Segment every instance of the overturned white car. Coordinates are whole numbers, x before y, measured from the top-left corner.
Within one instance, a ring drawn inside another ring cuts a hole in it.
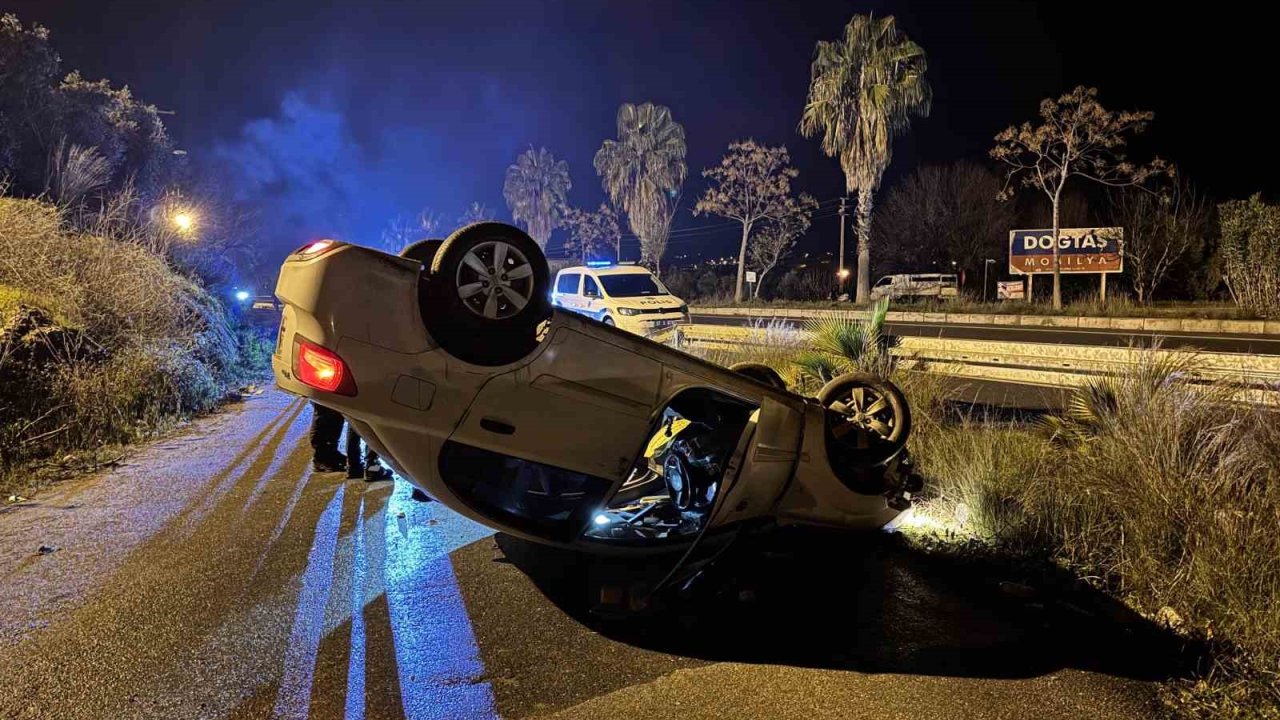
[[[904,510],[919,487],[904,448],[910,428],[909,408],[896,386],[872,376],[856,374],[833,379],[815,400],[788,392],[777,373],[762,365],[724,368],[588,318],[550,307],[547,264],[537,244],[514,226],[484,222],[460,229],[445,241],[422,240],[398,256],[332,241],[314,242],[286,258],[275,290],[284,310],[273,365],[279,386],[342,412],[397,473],[436,500],[484,524],[525,539],[601,552],[675,546],[723,529],[778,524],[813,524],[863,529],[880,527]]]

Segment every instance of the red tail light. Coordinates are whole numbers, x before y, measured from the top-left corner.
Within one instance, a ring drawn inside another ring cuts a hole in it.
[[[308,244],[292,253],[296,256],[303,258],[313,258],[338,247],[342,244],[336,240],[328,239],[322,239]]]
[[[356,387],[354,379],[344,361],[335,353],[323,347],[304,340],[297,340],[294,355],[294,371],[296,379],[306,385],[322,391],[343,395],[352,396],[356,395]]]

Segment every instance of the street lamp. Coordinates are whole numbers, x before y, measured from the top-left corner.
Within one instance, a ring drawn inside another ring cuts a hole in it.
[[[850,275],[849,269],[842,267],[837,271],[838,285],[836,295],[838,300],[840,295],[845,294],[845,284]]]
[[[983,303],[987,302],[988,294],[988,268],[997,261],[994,259],[986,259],[984,262],[984,278],[983,299]]]
[[[194,228],[196,224],[196,217],[191,211],[183,210],[178,210],[171,215],[171,221],[176,229],[183,234],[190,233]]]

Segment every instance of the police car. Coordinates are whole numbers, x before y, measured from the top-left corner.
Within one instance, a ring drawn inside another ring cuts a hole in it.
[[[647,269],[639,266],[604,262],[590,262],[585,265],[563,269],[557,275],[551,296],[553,306],[593,318],[606,324],[641,335],[648,335],[688,320],[688,305],[673,294]]]

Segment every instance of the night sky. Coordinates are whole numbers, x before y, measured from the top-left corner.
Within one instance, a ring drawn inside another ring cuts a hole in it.
[[[1039,100],[1082,84],[1095,85],[1108,108],[1154,110],[1156,121],[1132,155],[1159,153],[1219,199],[1280,191],[1271,94],[1274,38],[1263,34],[1269,24],[1223,2],[1182,11],[1172,4],[1097,3],[821,2],[417,2],[382,0],[326,4],[311,2],[25,0],[0,6],[49,28],[67,69],[129,85],[140,97],[176,114],[165,118],[177,143],[198,164],[227,167],[227,183],[258,204],[262,248],[274,253],[321,235],[373,241],[390,218],[428,206],[452,222],[470,202],[479,200],[509,219],[501,191],[505,167],[528,146],[545,146],[570,164],[572,204],[593,207],[604,197],[590,161],[603,139],[614,135],[614,115],[620,102],[666,103],[687,131],[690,173],[684,196],[689,207],[702,188],[700,170],[718,160],[731,140],[748,137],[788,147],[801,173],[797,186],[823,200],[841,194],[844,185],[837,164],[796,132],[815,41],[835,38],[854,12],[892,13],[929,55],[935,110],[898,143],[885,186],[920,164],[985,158],[993,137],[1004,125],[1033,118]],[[736,243],[736,230],[683,212],[677,221],[669,253],[725,254]],[[809,245],[835,235],[835,219],[821,218],[806,240]]]

